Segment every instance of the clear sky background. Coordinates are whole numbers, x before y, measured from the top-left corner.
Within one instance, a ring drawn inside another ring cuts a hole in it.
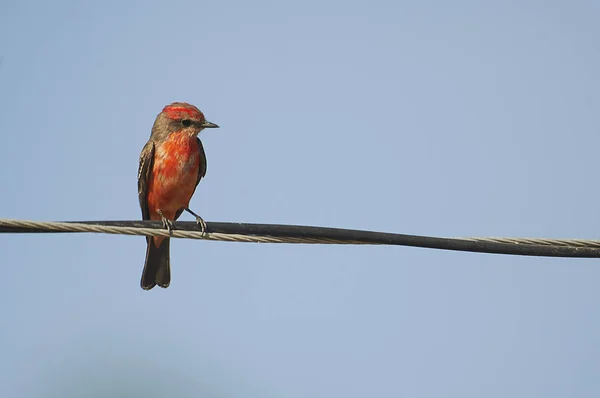
[[[208,221],[301,224],[440,236],[504,236],[600,238],[599,140],[600,114],[600,3],[596,1],[321,1],[57,2],[4,0],[0,2],[0,177],[0,217],[39,220],[104,220],[140,219],[136,180],[138,156],[158,112],[171,101],[188,101],[222,128],[201,133],[209,169],[190,204]],[[0,386],[5,397],[473,397],[600,397],[600,260],[532,258],[451,252],[415,248],[241,244],[174,239],[172,246],[172,287],[145,292],[138,287],[146,248],[142,236],[64,235],[1,235]]]

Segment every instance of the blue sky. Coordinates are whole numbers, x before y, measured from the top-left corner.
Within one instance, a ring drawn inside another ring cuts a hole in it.
[[[221,129],[202,132],[209,168],[190,205],[207,220],[312,225],[441,236],[518,236],[598,239],[600,230],[599,191],[597,180],[600,115],[599,3],[595,1],[468,1],[138,2],[0,1],[0,166],[3,188],[0,217],[39,220],[140,219],[136,181],[138,158],[157,113],[171,101],[195,103]],[[1,235],[3,287],[0,291],[0,383],[6,396],[255,397],[530,397],[599,396],[600,266],[599,260],[531,258],[450,252],[410,248],[248,244],[177,240],[172,243],[172,287],[144,292],[138,287],[146,246],[141,236],[63,235]]]

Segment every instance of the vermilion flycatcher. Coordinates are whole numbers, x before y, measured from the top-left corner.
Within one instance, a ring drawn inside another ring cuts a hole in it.
[[[206,121],[202,112],[196,107],[187,103],[175,102],[165,107],[155,120],[149,140],[141,151],[138,175],[138,196],[144,220],[161,220],[167,229],[171,231],[173,221],[178,219],[184,210],[195,216],[203,231],[206,225],[202,218],[189,209],[189,204],[197,185],[206,172],[206,159],[202,144],[197,135],[205,128],[219,128],[216,124]],[[163,237],[147,237],[147,249],[145,263],[141,279],[141,287],[146,290],[152,289],[155,285],[165,288],[170,285],[170,239]]]

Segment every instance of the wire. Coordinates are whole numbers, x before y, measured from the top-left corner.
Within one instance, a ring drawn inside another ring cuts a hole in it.
[[[196,222],[176,222],[171,236],[175,238],[200,239],[235,242],[276,243],[396,245],[447,250],[499,254],[531,256],[585,258],[600,258],[600,240],[519,238],[450,238],[422,236],[344,229],[287,225],[211,222],[207,224],[206,233],[201,233]],[[151,236],[169,236],[169,232],[165,229],[160,221],[92,221],[70,222],[47,222],[20,220],[0,219],[0,233],[100,233]]]

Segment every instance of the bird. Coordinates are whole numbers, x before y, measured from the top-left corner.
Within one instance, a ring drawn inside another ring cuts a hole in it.
[[[173,102],[163,108],[156,118],[148,141],[143,148],[140,155],[138,174],[138,194],[143,220],[160,220],[165,228],[171,233],[173,228],[173,222],[178,219],[184,210],[194,216],[202,231],[206,230],[206,222],[189,208],[189,203],[200,180],[205,176],[207,166],[205,153],[198,135],[204,128],[218,128],[219,126],[206,120],[204,114],[195,106],[185,102]],[[146,237],[147,245],[145,261],[140,283],[142,289],[149,290],[156,286],[167,288],[171,282],[170,261],[170,239],[166,237]]]

